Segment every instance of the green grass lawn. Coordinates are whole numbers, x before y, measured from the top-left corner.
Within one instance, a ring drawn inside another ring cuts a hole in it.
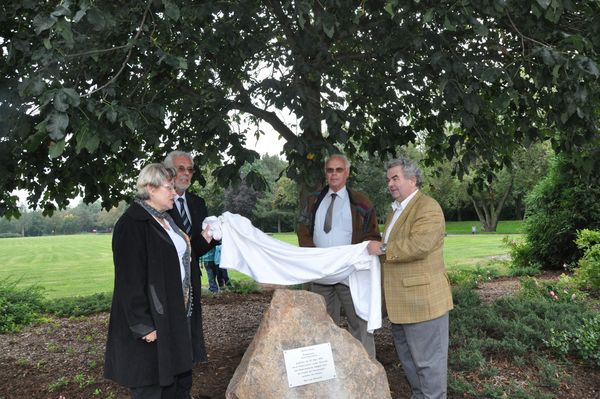
[[[87,234],[81,235],[11,238],[0,239],[0,280],[8,279],[12,281],[17,280],[19,286],[39,285],[44,287],[47,298],[53,298],[91,294],[101,292],[111,292],[113,285],[113,270],[111,244],[111,235],[103,234]],[[448,269],[470,269],[489,262],[490,257],[508,253],[502,242],[503,235],[465,234],[465,235],[447,235],[445,243],[445,258]],[[272,235],[276,238],[297,246],[296,233],[280,233]],[[235,280],[247,280],[250,278],[235,271],[229,271],[230,277]],[[203,273],[203,286],[207,286],[206,273]]]

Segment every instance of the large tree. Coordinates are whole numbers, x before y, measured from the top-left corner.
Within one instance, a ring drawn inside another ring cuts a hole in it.
[[[0,214],[14,215],[17,211],[15,189],[28,190],[30,205],[40,205],[47,211],[68,205],[68,199],[80,194],[87,203],[102,198],[105,208],[125,197],[140,166],[149,160],[159,160],[174,147],[197,151],[203,164],[225,157],[228,162],[214,173],[222,181],[239,178],[238,167],[258,155],[244,148],[245,132],[238,126],[257,126],[258,120],[270,124],[287,142],[283,149],[290,164],[287,174],[301,184],[303,194],[322,182],[322,160],[335,146],[351,154],[377,151],[383,158],[398,145],[425,138],[429,161],[443,157],[459,159],[459,175],[476,159],[484,158],[491,168],[500,169],[523,142],[550,139],[556,151],[576,152],[583,144],[598,140],[596,114],[598,102],[598,50],[600,46],[600,10],[599,1],[547,0],[364,1],[348,0],[241,0],[229,2],[156,0],[64,0],[60,1],[4,0],[0,6],[0,179]],[[582,166],[592,171],[594,158],[582,155]]]

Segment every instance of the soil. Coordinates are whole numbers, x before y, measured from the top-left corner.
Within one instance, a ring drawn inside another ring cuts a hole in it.
[[[102,378],[104,349],[108,318],[107,312],[92,316],[72,319],[52,318],[46,323],[28,327],[16,334],[0,335],[0,399],[25,398],[128,398],[128,390]],[[194,368],[194,396],[204,395],[213,398],[224,398],[227,386],[247,347],[250,343],[272,296],[272,290],[265,290],[259,294],[225,294],[203,298],[204,325],[209,361]],[[385,368],[393,398],[410,398],[410,390],[394,349],[389,322],[376,332],[375,338],[378,360]],[[561,371],[569,376],[560,386],[548,389],[556,398],[598,398],[600,389],[600,369],[589,367],[575,362],[573,368]],[[493,367],[499,370],[493,382],[499,384],[527,384],[537,371],[517,367],[502,359],[491,359]],[[516,279],[500,279],[482,285],[479,291],[484,301],[492,301],[504,295],[509,295],[519,288]]]

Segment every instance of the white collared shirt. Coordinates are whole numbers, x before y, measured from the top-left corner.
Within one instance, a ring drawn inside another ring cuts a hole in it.
[[[386,230],[384,237],[384,243],[387,244],[389,236],[395,224],[399,218],[402,212],[407,206],[411,200],[416,194],[419,190],[417,189],[401,202],[400,201],[399,206],[396,206],[397,209],[395,210],[391,221]],[[394,202],[397,204],[397,201]]]
[[[351,244],[352,240],[352,218],[349,195],[345,186],[335,193],[337,197],[333,205],[332,222],[332,227],[329,233],[325,233],[323,229],[327,210],[331,202],[331,194],[335,192],[330,189],[319,205],[315,215],[313,238],[316,247],[328,247]]]

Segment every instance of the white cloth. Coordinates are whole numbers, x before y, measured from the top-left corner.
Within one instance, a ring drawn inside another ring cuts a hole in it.
[[[215,216],[210,216],[205,218],[202,224],[202,228],[203,232],[209,226],[208,235],[217,241],[221,240],[222,236],[221,221]]]
[[[237,270],[251,277],[259,283],[291,285],[313,281],[324,284],[335,284],[347,278],[357,315],[367,321],[367,329],[371,333],[382,325],[381,306],[380,266],[378,257],[369,255],[367,249],[368,241],[358,244],[324,248],[300,248],[273,238],[253,226],[248,219],[239,215],[226,212],[221,216],[208,222],[215,233],[222,232],[222,250],[220,267]]]

